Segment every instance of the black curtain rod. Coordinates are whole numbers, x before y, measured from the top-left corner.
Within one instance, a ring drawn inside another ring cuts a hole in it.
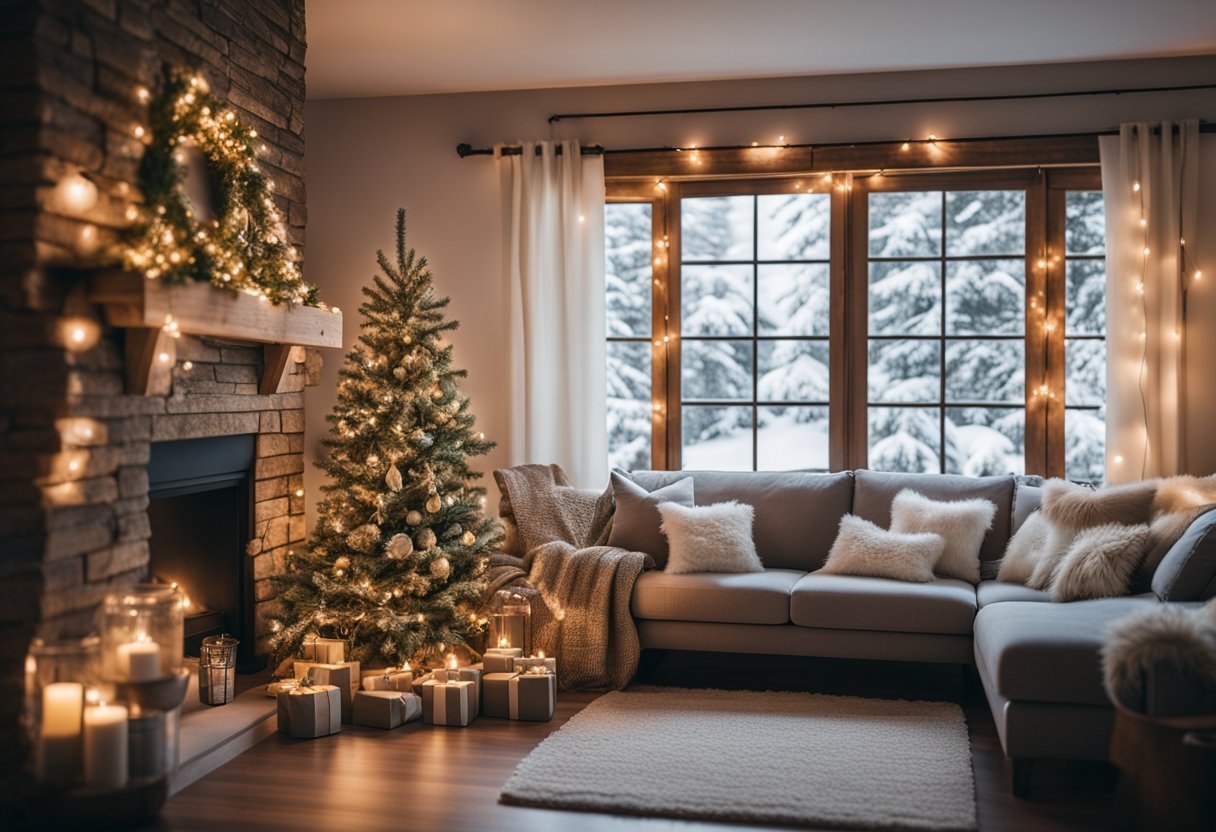
[[[826,149],[848,147],[864,147],[895,144],[901,144],[904,140],[883,140],[773,145],[732,145],[689,148],[668,146],[658,147],[607,149],[601,146],[585,146],[581,148],[582,155],[611,155],[635,153],[658,153],[732,151],[766,148],[801,149]],[[993,141],[1038,140],[1093,137],[1118,135],[1118,130],[991,136],[982,136],[930,139],[907,139],[912,144],[944,143],[972,143]],[[493,148],[475,148],[465,142],[457,146],[457,153],[462,158],[470,156],[493,156]],[[1202,122],[1199,126],[1199,133],[1216,133],[1216,123]],[[522,151],[519,146],[502,148],[502,155],[519,155]],[[561,155],[560,145],[555,151]],[[538,146],[537,155],[542,151]]]
[[[1216,83],[1113,89],[1099,89],[1033,93],[930,97],[855,101],[687,108],[581,113],[563,113],[551,115],[547,121],[554,123],[565,120],[642,117],[737,112],[748,112],[805,109],[829,109],[899,105],[964,102],[981,102],[1114,95],[1201,90],[1216,88]]]

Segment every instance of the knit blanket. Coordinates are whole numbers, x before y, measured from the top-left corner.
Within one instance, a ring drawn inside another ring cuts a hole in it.
[[[521,555],[504,553],[492,557],[486,573],[489,599],[495,591],[508,587],[530,598],[534,647],[559,659],[558,681],[561,688],[623,688],[636,673],[641,648],[630,605],[634,583],[644,569],[654,565],[647,555],[604,545],[609,534],[613,506],[611,488],[602,494],[573,488],[561,468],[555,465],[525,465],[493,472],[503,498],[499,510],[505,525],[514,529]]]

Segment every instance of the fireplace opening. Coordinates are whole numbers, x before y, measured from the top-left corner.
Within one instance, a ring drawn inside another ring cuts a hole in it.
[[[240,640],[237,661],[238,673],[256,672],[265,666],[265,658],[254,656],[254,609],[252,559],[246,555],[246,545],[252,534],[252,473],[255,456],[255,436],[252,434],[153,443],[149,465],[150,570],[153,579],[178,585],[185,597],[185,655],[197,656],[203,637],[227,633]]]

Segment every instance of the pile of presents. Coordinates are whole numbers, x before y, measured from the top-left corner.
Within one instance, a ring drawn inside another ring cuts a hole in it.
[[[418,719],[427,724],[464,727],[480,716],[503,719],[549,721],[554,715],[556,691],[556,662],[542,654],[525,657],[521,648],[500,647],[487,650],[481,663],[459,667],[455,655],[449,655],[446,667],[417,675],[409,666],[362,670],[358,662],[346,661],[345,640],[318,638],[306,641],[303,658],[295,661],[291,677],[269,684],[268,695],[277,697],[278,729],[292,737],[311,738],[337,733],[346,724],[392,729]]]

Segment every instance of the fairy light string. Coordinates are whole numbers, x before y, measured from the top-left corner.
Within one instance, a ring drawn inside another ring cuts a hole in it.
[[[316,288],[302,281],[298,251],[288,242],[283,218],[273,202],[274,184],[258,164],[258,132],[241,121],[226,103],[211,93],[203,77],[182,69],[165,68],[154,94],[141,86],[136,92],[137,100],[148,105],[148,125],[134,124],[132,134],[146,145],[137,175],[144,202],[129,206],[126,218],[133,223],[124,236],[124,267],[170,285],[206,280],[227,290],[249,294],[271,302],[320,306]],[[185,188],[187,153],[196,148],[205,157],[216,217],[207,221],[199,218]]]

